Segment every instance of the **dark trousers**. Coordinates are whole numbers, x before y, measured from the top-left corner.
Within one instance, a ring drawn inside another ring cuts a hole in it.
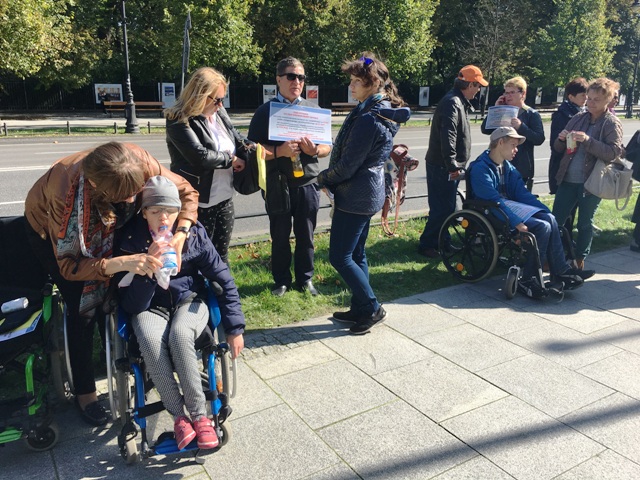
[[[420,248],[423,249],[431,248],[438,249],[438,241],[440,229],[448,216],[455,211],[457,194],[458,181],[448,181],[449,172],[444,167],[426,164],[427,176],[428,197],[429,209],[429,214],[425,228],[420,238]]]
[[[93,339],[96,325],[95,318],[89,319],[81,318],[79,314],[80,299],[85,283],[81,281],[69,281],[62,277],[49,239],[43,240],[31,227],[28,222],[25,222],[27,237],[34,254],[50,275],[61,293],[67,308],[67,330],[70,360],[73,378],[74,390],[76,395],[90,394],[96,391],[95,378],[93,366]]]
[[[332,219],[330,241],[330,262],[342,277],[351,290],[352,294],[350,310],[359,315],[370,316],[379,310],[380,306],[369,282],[369,273],[366,255],[365,246],[369,231],[371,216],[349,213],[336,209]]]
[[[292,226],[295,238],[294,263],[295,280],[299,286],[312,279],[314,272],[314,234],[319,206],[319,192],[316,184],[290,189],[290,196],[291,212],[287,214],[275,215],[269,215],[270,223],[270,233],[272,241],[272,273],[275,284],[290,286],[292,282],[291,267],[292,254],[290,243],[290,238]]]
[[[229,199],[211,207],[203,208],[198,208],[198,219],[204,227],[216,250],[226,264],[228,264],[228,252],[235,220],[235,216],[233,200]]]

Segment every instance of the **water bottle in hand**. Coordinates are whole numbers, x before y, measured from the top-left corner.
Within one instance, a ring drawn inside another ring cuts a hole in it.
[[[163,249],[160,259],[163,263],[161,270],[170,276],[174,276],[178,273],[177,256],[175,248],[169,244],[173,237],[172,233],[165,224],[159,228],[158,232],[154,238],[157,241],[161,241],[166,242],[166,245]]]

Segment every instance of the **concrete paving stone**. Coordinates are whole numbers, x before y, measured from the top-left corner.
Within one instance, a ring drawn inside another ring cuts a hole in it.
[[[303,480],[360,480],[361,478],[349,466],[342,462],[338,464],[316,473],[303,477]]]
[[[0,477],[4,479],[31,479],[35,480],[56,478],[55,476],[56,467],[53,458],[53,450],[42,452],[33,452],[27,449],[22,439],[9,443],[5,443],[0,451]],[[54,450],[61,447],[54,446]]]
[[[255,413],[282,403],[281,399],[246,365],[244,361],[238,361],[237,366],[238,370],[237,374],[238,378],[238,383],[236,396],[229,400],[233,410],[231,419],[235,419]]]
[[[341,463],[340,459],[287,405],[279,405],[255,414],[231,421],[233,431],[228,444],[213,456],[213,461],[205,463],[205,468],[212,478],[224,478],[224,480],[270,479],[283,480],[301,479],[326,470]]]
[[[455,363],[471,371],[478,371],[527,354],[528,351],[502,338],[489,333],[473,325],[465,324],[416,338],[418,342]]]
[[[599,444],[516,398],[511,396],[443,422],[442,426],[493,463],[514,477],[523,480],[531,479],[536,480],[550,479],[587,460],[605,449]]]
[[[614,345],[622,349],[636,354],[640,354],[640,322],[633,320],[626,320],[608,328],[592,333],[590,336],[593,340],[608,343]]]
[[[395,401],[321,429],[318,433],[351,468],[363,479],[422,479],[429,478],[468,460],[478,454],[414,409],[402,401]]]
[[[451,362],[439,356],[433,356],[425,360],[379,374],[374,377],[379,382],[405,401],[437,423],[504,397],[508,394]]]
[[[574,370],[620,352],[619,348],[606,343],[594,341],[591,337],[550,321],[545,321],[546,323],[527,329],[512,333],[504,336],[508,340],[525,348],[530,351],[568,368]]]
[[[611,394],[612,390],[582,375],[535,354],[530,354],[478,372],[477,374],[498,387],[555,418],[562,416]]]
[[[491,298],[489,298],[478,305],[462,307],[455,310],[455,315],[468,322],[478,327],[495,335],[501,336],[527,328],[533,327],[544,322],[539,316],[509,307],[504,302]]]
[[[596,307],[607,308],[606,306],[611,303],[640,293],[636,287],[629,288],[627,287],[621,288],[620,283],[612,282],[602,279],[601,281],[599,274],[584,282],[583,286],[575,290],[571,291],[571,298],[585,304]],[[636,276],[635,284],[638,279]]]
[[[633,462],[610,450],[606,450],[600,454],[566,472],[553,480],[636,480],[640,478],[640,466]]]
[[[437,307],[426,304],[414,297],[406,303],[395,302],[385,305],[388,315],[385,324],[397,331],[402,333],[412,338],[443,329],[462,324],[465,322],[453,314],[449,311],[445,311]]]
[[[425,303],[437,306],[443,309],[455,309],[465,305],[474,304],[486,300],[487,296],[471,289],[466,284],[462,284],[447,288],[433,291],[414,296]]]
[[[637,294],[607,304],[607,309],[622,317],[635,320],[640,321],[640,290]]]
[[[273,355],[251,360],[247,360],[247,365],[263,379],[267,379],[286,374],[330,361],[334,360],[339,357],[335,352],[320,343],[316,342],[305,346],[284,351],[277,355]]]
[[[433,478],[433,480],[511,480],[515,478],[508,474],[492,463],[484,457],[478,456],[439,475]]]
[[[364,373],[343,359],[312,367],[303,371],[295,372],[268,380],[267,382],[298,415],[314,429],[321,427],[378,406],[393,400],[395,396]]]
[[[615,250],[607,252],[604,252],[596,258],[588,258],[586,268],[592,268],[598,271],[598,265],[601,265],[617,269],[623,272],[635,274],[640,274],[640,262],[632,260],[637,259],[637,256],[630,255],[630,250]]]
[[[636,463],[640,463],[640,402],[620,393],[616,393],[592,404],[563,417],[561,421],[577,431],[599,443],[618,454]]]
[[[604,384],[616,390],[634,398],[640,399],[640,382],[638,382],[637,376],[640,369],[640,355],[625,351],[619,353],[588,365],[578,370],[578,372]]]
[[[609,311],[596,307],[588,305],[574,298],[568,299],[567,297],[563,302],[554,304],[550,303],[544,303],[524,309],[527,311],[532,312],[541,317],[585,334],[589,334],[595,331],[612,326],[626,319]],[[582,288],[570,293],[577,294]],[[597,296],[595,289],[591,296]]]
[[[326,339],[322,341],[325,345],[366,373],[371,375],[389,370],[405,365],[416,362],[434,355],[434,353],[410,339],[385,325],[381,325],[371,330],[369,334],[358,336],[351,335]]]
[[[154,457],[134,465],[127,465],[120,455],[117,443],[117,436],[120,428],[113,427],[98,435],[91,437],[75,438],[64,444],[64,448],[54,448],[53,453],[59,480],[74,480],[82,478],[92,478],[145,479],[153,480],[161,476],[180,478],[199,474],[204,472],[203,466],[196,464],[194,460],[194,453],[189,453]],[[140,435],[136,439],[139,445]],[[48,476],[40,478],[52,478]]]

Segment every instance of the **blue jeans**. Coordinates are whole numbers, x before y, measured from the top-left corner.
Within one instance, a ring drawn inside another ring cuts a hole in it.
[[[550,273],[556,275],[564,273],[568,267],[565,256],[561,237],[557,221],[553,214],[544,212],[538,212],[524,223],[527,227],[529,232],[535,236],[537,241],[541,265],[547,260],[549,264]],[[523,274],[524,278],[528,279],[536,274],[537,270],[535,259],[533,255],[529,255]]]
[[[358,315],[369,316],[376,312],[381,307],[369,283],[369,273],[365,250],[365,245],[368,235],[371,216],[349,213],[336,209],[333,215],[331,227],[329,258],[332,265],[342,277],[352,292],[351,305],[351,310]]]
[[[575,252],[577,259],[583,259],[587,257],[590,251],[593,235],[593,220],[601,199],[585,191],[583,183],[573,183],[563,182],[558,186],[552,210],[559,224],[563,224],[570,215],[574,207],[578,206],[577,233]]]
[[[429,209],[429,214],[425,228],[420,238],[420,249],[424,249],[431,248],[438,249],[438,242],[440,230],[444,222],[449,215],[455,212],[457,195],[458,181],[448,181],[449,172],[444,167],[428,164],[426,165]]]

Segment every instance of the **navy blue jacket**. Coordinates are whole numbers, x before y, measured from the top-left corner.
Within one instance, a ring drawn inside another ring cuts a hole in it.
[[[512,162],[524,178],[530,179],[534,177],[535,171],[535,167],[534,146],[542,145],[545,139],[544,130],[540,114],[534,109],[526,105],[520,109],[518,115],[518,119],[522,122],[520,126],[517,130],[518,134],[524,136],[526,139],[522,145],[518,147],[518,151]],[[490,135],[495,129],[487,129],[486,126],[487,117],[485,117],[481,126],[482,133]]]
[[[204,277],[216,282],[223,288],[223,294],[218,297],[222,323],[227,334],[242,334],[245,327],[245,319],[241,309],[240,298],[234,281],[227,266],[221,259],[207,235],[203,226],[198,222],[192,226],[182,254],[182,263],[180,272],[176,276],[171,278],[168,291],[157,285],[155,278],[151,279],[147,276],[135,275],[130,286],[119,289],[119,304],[128,314],[136,314],[154,307],[172,309],[194,293],[201,293],[205,291]],[[153,240],[149,231],[147,222],[140,213],[123,227],[116,255],[125,255],[139,253],[146,253]],[[120,281],[127,272],[120,272],[113,278],[116,282]]]
[[[507,214],[511,229],[515,228],[518,224],[523,223],[523,219],[516,215],[503,201],[507,199],[541,208],[545,212],[550,212],[547,206],[538,200],[526,187],[518,170],[508,161],[504,161],[502,165],[504,174],[504,185],[500,185],[500,178],[497,166],[491,159],[488,150],[480,155],[476,160],[469,165],[468,172],[468,181],[471,186],[471,198],[477,198],[483,200],[498,202],[501,210]],[[498,214],[497,218],[504,218]]]
[[[342,144],[340,157],[336,161],[332,158],[329,168],[318,174],[318,184],[327,188],[335,194],[335,208],[345,212],[363,215],[373,215],[381,209],[385,200],[384,162],[389,158],[393,145],[393,138],[399,129],[399,124],[408,121],[411,112],[408,108],[392,108],[388,101],[381,101],[373,105],[370,109],[357,114],[348,136]]]

